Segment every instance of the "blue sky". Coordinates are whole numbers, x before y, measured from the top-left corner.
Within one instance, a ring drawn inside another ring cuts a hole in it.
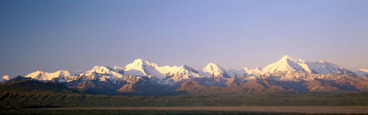
[[[210,62],[216,63],[227,69],[239,69],[243,67],[262,67],[276,61],[286,54],[296,59],[300,58],[311,61],[318,60],[331,60],[342,66],[355,71],[359,68],[368,68],[368,0],[362,0],[268,0],[142,0],[120,0],[116,1],[88,0],[0,0],[0,75],[24,75],[36,70],[40,70],[52,72],[57,70],[82,71],[90,69],[95,65],[118,66],[123,66],[131,62],[136,58],[140,58],[163,65],[177,65],[186,64],[195,68],[200,69]]]

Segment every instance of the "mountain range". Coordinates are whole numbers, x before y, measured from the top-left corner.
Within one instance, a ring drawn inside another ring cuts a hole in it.
[[[249,68],[245,67],[240,70],[231,69],[227,70],[214,63],[207,64],[203,69],[199,70],[194,69],[187,65],[175,66],[163,66],[141,59],[137,59],[123,67],[94,66],[91,70],[73,75],[71,75],[68,71],[62,70],[52,73],[40,71],[36,71],[24,76],[11,77],[7,75],[0,78],[3,85],[14,81],[25,80],[34,80],[48,83],[49,82],[57,83],[65,86],[69,88],[85,92],[109,94],[132,93],[155,94],[179,92],[184,92],[190,94],[237,94],[270,93],[299,93],[314,92],[318,93],[352,91],[368,91],[368,69],[361,69],[357,72],[353,72],[332,62],[326,61],[305,61],[300,59],[296,60],[286,55],[276,62],[262,68]]]

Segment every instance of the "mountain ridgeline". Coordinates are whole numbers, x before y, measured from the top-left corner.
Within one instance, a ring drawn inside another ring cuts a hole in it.
[[[296,60],[286,55],[277,61],[263,68],[244,68],[240,70],[226,70],[214,63],[210,63],[201,70],[194,69],[186,65],[178,66],[160,66],[157,64],[146,61],[142,59],[137,59],[123,67],[116,67],[96,66],[90,70],[73,76],[67,71],[62,70],[52,73],[40,71],[36,71],[24,76],[20,76],[13,78],[4,75],[0,80],[3,86],[16,83],[25,83],[18,81],[28,80],[37,82],[31,84],[37,84],[38,88],[40,83],[52,83],[64,89],[68,88],[72,91],[78,91],[91,93],[110,94],[175,94],[179,93],[192,94],[219,95],[225,95],[260,94],[283,93],[325,93],[355,91],[368,91],[368,70],[362,69],[356,73],[330,62],[326,61],[320,61],[312,62],[301,60]]]

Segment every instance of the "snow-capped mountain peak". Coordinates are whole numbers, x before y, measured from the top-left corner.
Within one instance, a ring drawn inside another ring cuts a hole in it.
[[[359,71],[368,72],[368,69],[359,69]]]
[[[99,66],[97,65],[93,67],[94,68],[89,71],[86,73],[91,72],[93,72],[101,74],[106,74],[111,72],[109,71],[113,71],[115,69],[105,66]]]
[[[279,60],[295,60],[293,58],[287,55],[285,55]]]
[[[360,69],[355,73],[359,76],[368,76],[368,69]]]
[[[298,72],[312,73],[319,74],[326,74],[330,73],[335,74],[348,74],[353,73],[348,70],[341,67],[332,62],[323,60],[312,62],[306,61],[299,59],[297,61],[294,59],[286,55],[283,57],[278,61],[267,66],[263,68],[261,74],[270,74],[280,72],[291,72],[289,71]]]
[[[144,72],[142,71],[144,71],[144,67],[148,66],[156,68],[157,66],[158,68],[158,65],[154,63],[151,63],[145,60],[141,59],[137,59],[135,60],[131,63],[125,66],[125,70],[127,71],[132,70],[136,70]]]
[[[4,81],[6,81],[10,79],[10,76],[9,75],[5,75],[0,78],[0,83]]]
[[[252,68],[244,67],[244,70],[246,74],[251,75],[257,75],[261,73],[262,69],[260,67]]]
[[[11,79],[10,78],[10,76],[8,75],[4,75],[2,78],[2,79],[7,80]]]
[[[115,76],[120,78],[121,76],[122,78],[123,70],[118,68],[113,68],[106,66],[99,66],[97,65],[95,66],[90,70],[85,73],[88,75],[90,75],[94,73],[103,74],[111,74]]]
[[[51,80],[55,78],[63,78],[71,76],[69,72],[64,70],[61,70],[51,73],[40,71],[36,71],[29,74],[24,77],[28,77],[39,80]]]
[[[184,79],[189,79],[194,77],[198,77],[200,76],[197,70],[194,69],[186,65],[176,66],[170,66],[166,65],[168,66],[162,66],[157,69],[164,75],[171,77],[172,80],[176,81],[180,81]]]
[[[126,74],[134,75],[138,76],[142,76],[142,75],[146,76],[151,75],[156,77],[160,79],[164,79],[166,77],[163,74],[158,71],[159,66],[155,63],[151,63],[145,60],[141,59],[136,59],[131,63],[126,65],[124,70]]]
[[[344,68],[332,62],[324,60],[318,60],[320,61],[310,62],[305,62],[305,64],[307,64],[309,68],[312,68],[310,69],[314,72],[312,73],[325,74],[331,73],[336,74],[337,74],[343,71],[344,69]]]
[[[218,65],[214,63],[208,63],[204,69],[204,70],[213,71],[219,70],[222,71],[223,69]]]
[[[218,76],[228,76],[228,75],[227,71],[222,68],[218,65],[214,63],[208,63],[210,64],[206,64],[208,65],[204,68],[202,70],[205,75]]]
[[[307,65],[300,62],[305,62],[302,60],[296,61],[296,60],[287,55],[286,55],[281,58],[281,59],[276,62],[269,65],[263,68],[261,74],[271,74],[277,72],[286,72],[290,71],[301,72],[311,72]]]

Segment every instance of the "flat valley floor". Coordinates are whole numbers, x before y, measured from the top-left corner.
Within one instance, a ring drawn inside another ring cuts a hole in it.
[[[54,113],[63,112],[68,112],[66,114],[70,114],[68,111],[72,113],[77,112],[76,114],[82,114],[80,112],[87,112],[86,114],[90,114],[89,111],[93,115],[93,111],[97,112],[115,112],[125,114],[156,114],[154,113],[161,114],[192,114],[190,113],[197,114],[195,113],[202,114],[222,114],[220,113],[226,114],[230,114],[234,113],[239,114],[266,114],[264,113],[271,114],[286,114],[284,113],[293,114],[368,114],[368,106],[186,106],[182,107],[83,107],[61,108],[36,108],[28,109],[8,110],[4,110],[0,111],[0,113],[4,114],[25,113],[43,113],[45,114],[49,112]]]

